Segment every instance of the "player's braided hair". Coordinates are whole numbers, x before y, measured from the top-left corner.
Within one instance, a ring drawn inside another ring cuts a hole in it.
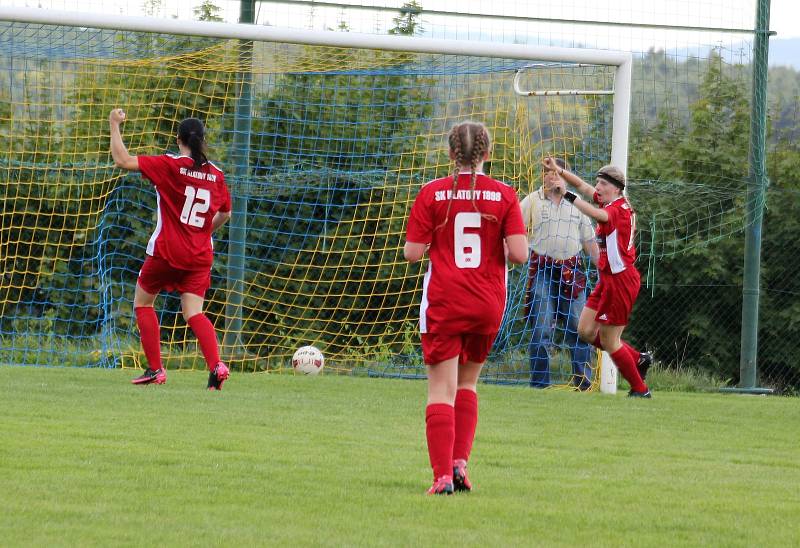
[[[189,148],[191,157],[193,159],[195,168],[199,168],[208,161],[206,153],[206,147],[203,122],[196,118],[186,118],[180,124],[178,130],[178,136],[183,144]]]
[[[470,192],[472,204],[475,211],[480,213],[481,217],[492,221],[497,222],[496,216],[480,212],[475,201],[475,187],[477,175],[477,166],[484,158],[490,147],[490,140],[488,130],[481,124],[474,124],[478,129],[474,134],[470,162],[471,175],[470,180]]]
[[[453,127],[449,133],[448,138],[450,150],[454,159],[453,185],[444,220],[436,229],[437,230],[443,227],[447,224],[453,199],[457,192],[458,176],[461,169],[470,166],[470,193],[474,210],[480,213],[474,198],[478,164],[482,162],[491,144],[489,133],[484,124],[473,122],[464,122]],[[497,218],[493,215],[481,213],[481,217],[497,222]]]

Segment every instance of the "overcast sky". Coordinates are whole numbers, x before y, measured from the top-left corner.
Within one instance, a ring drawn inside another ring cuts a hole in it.
[[[800,2],[797,0],[772,0],[770,14],[771,23],[770,28],[778,33],[777,38],[787,38],[800,37]]]

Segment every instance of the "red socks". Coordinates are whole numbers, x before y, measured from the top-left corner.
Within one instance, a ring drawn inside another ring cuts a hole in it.
[[[632,347],[630,344],[623,340],[620,340],[622,346],[630,355],[635,365],[637,364],[640,357],[640,352]],[[598,333],[595,338],[593,345],[600,350],[604,350]],[[615,362],[616,365],[616,359]]]
[[[448,404],[440,403],[435,403],[427,405],[426,412],[426,434],[430,463],[433,469],[434,481],[444,475],[453,475],[453,450],[455,434],[455,416],[454,407]]]
[[[204,356],[209,370],[212,371],[220,360],[217,337],[213,325],[203,313],[195,315],[188,319],[188,323],[198,340],[202,352]]]
[[[639,361],[641,353],[637,350],[632,347],[631,345],[624,341],[621,341],[623,346],[625,347],[631,356],[635,364]]]
[[[456,393],[454,410],[455,416],[455,436],[452,456],[454,460],[462,459],[468,462],[474,438],[478,417],[478,401],[476,392],[468,389],[459,389]]]
[[[157,317],[153,307],[135,307],[135,313],[143,350],[147,359],[150,369],[155,370],[162,368],[162,364],[160,352],[160,329]],[[206,360],[209,370],[213,369],[220,360],[216,334],[213,326],[203,313],[190,317],[188,323],[198,340],[202,352]]]
[[[622,375],[629,383],[633,391],[638,392],[643,392],[647,391],[647,387],[642,380],[639,373],[634,360],[628,346],[623,345],[615,352],[610,356]]]
[[[453,462],[456,458],[468,461],[473,443],[478,417],[478,401],[476,392],[468,389],[460,389],[456,391],[455,405],[440,403],[429,404],[426,409],[426,433],[430,462],[433,469],[434,480],[444,475],[453,475]]]
[[[160,351],[160,329],[157,317],[153,307],[136,307],[135,312],[137,324],[140,334],[141,344],[148,362],[150,369],[155,370],[161,369],[162,365]]]

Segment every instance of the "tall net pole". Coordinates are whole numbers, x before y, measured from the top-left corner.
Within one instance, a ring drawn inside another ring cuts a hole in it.
[[[770,0],[759,0],[757,7],[753,64],[752,104],[749,182],[747,197],[744,274],[743,281],[743,297],[739,391],[763,392],[768,390],[756,388],[757,378],[758,334],[760,279],[761,239],[764,204],[767,183],[766,164],[766,135]]]
[[[232,178],[232,213],[229,231],[226,316],[225,333],[223,343],[225,351],[229,354],[236,348],[241,348],[242,314],[242,306],[244,293],[245,249],[247,218],[247,183],[250,173],[249,167],[251,128],[252,78],[252,60],[253,42],[249,40],[239,40],[239,61],[241,68],[239,75],[239,91],[236,106],[231,157],[233,167]],[[240,7],[240,23],[254,23],[254,0],[242,0]]]

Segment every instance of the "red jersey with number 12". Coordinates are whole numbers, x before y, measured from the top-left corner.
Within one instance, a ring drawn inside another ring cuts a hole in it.
[[[635,227],[635,214],[626,198],[622,196],[604,206],[604,210],[608,215],[608,221],[604,223],[599,222],[596,231],[597,240],[600,251],[598,266],[599,271],[614,274],[621,272],[630,267],[635,267],[636,251],[634,243]],[[597,193],[593,199],[598,202]]]
[[[153,183],[157,194],[157,220],[155,230],[147,245],[146,254],[164,259],[175,269],[190,270],[209,268],[213,261],[212,234],[212,219],[218,211],[227,212],[231,210],[231,200],[223,172],[209,162],[195,169],[193,159],[186,156],[161,155],[157,156],[138,156],[138,162],[142,175]]]
[[[507,271],[503,240],[507,236],[526,233],[516,193],[512,188],[483,174],[477,174],[474,192],[470,190],[470,173],[461,173],[454,195],[452,177],[434,180],[423,186],[412,207],[407,228],[407,242],[430,244],[428,270],[425,275],[420,313],[420,333],[459,334],[493,334],[498,331],[505,307]],[[494,219],[482,218],[481,213],[491,215]],[[436,229],[446,219],[448,223]],[[449,215],[446,209],[451,201]]]

